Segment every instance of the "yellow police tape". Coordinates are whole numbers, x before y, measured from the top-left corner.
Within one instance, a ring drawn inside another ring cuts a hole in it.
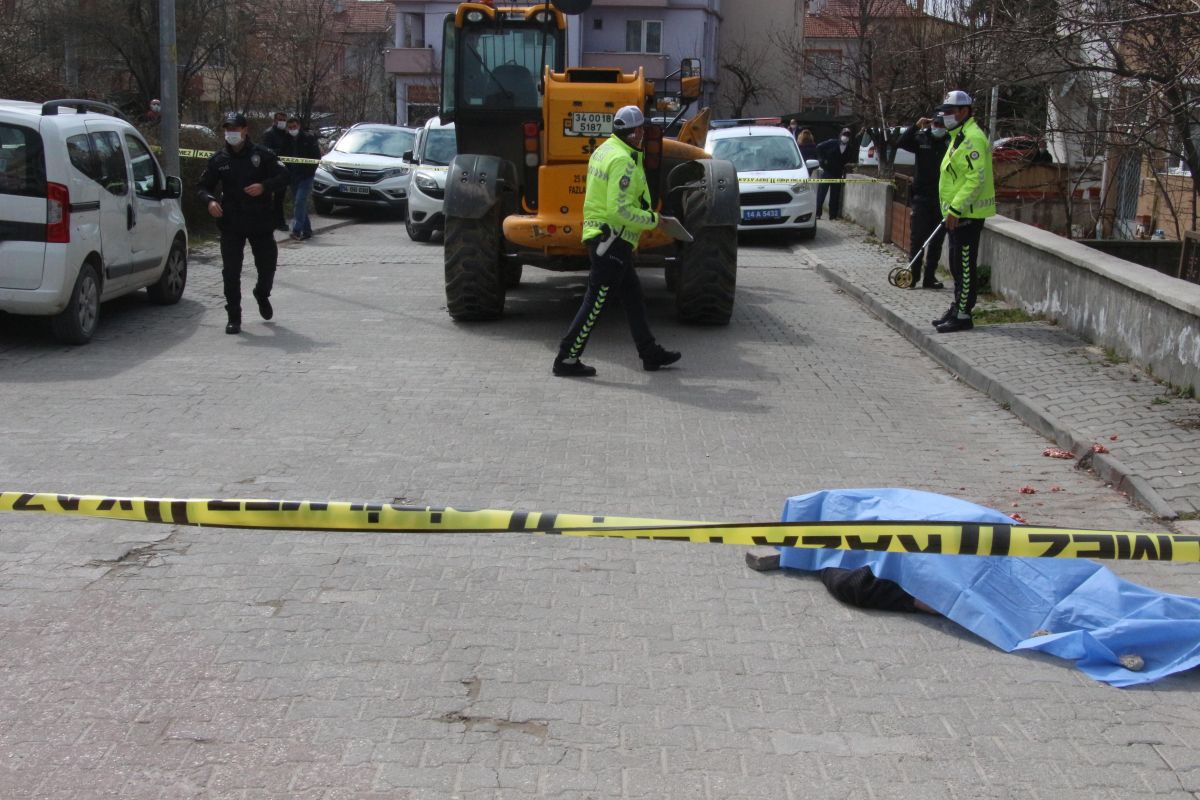
[[[915,521],[790,523],[709,523],[672,520],[495,510],[468,510],[366,503],[296,501],[126,498],[35,493],[0,492],[0,511],[20,511],[115,519],[119,520],[210,527],[316,531],[491,534],[512,532],[725,544],[748,546],[759,545],[914,553],[1200,562],[1200,536],[1172,534],[1068,529],[1048,527]]]
[[[208,151],[202,150],[181,148],[179,151],[179,158],[202,158],[206,159],[212,156],[215,151]],[[278,161],[285,163],[310,164],[319,164],[321,160],[296,157],[279,156]]]
[[[829,183],[888,183],[892,182],[883,179],[859,177],[834,179],[830,178],[810,178],[802,179],[739,177],[739,183],[746,184],[764,184]]]

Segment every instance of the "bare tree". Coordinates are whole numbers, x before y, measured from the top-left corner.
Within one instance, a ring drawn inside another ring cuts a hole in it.
[[[753,44],[747,42],[744,37],[729,37],[722,50],[719,63],[720,71],[720,103],[729,109],[731,117],[742,117],[746,106],[768,100],[780,102],[779,79],[776,66],[778,59],[770,49],[762,46],[761,42]]]
[[[889,174],[899,133],[897,126],[928,112],[940,99],[946,88],[946,78],[953,73],[951,57],[957,47],[968,40],[960,24],[923,14],[900,0],[831,0],[821,11],[837,34],[826,38],[830,49],[819,48],[810,37],[807,41],[776,35],[774,43],[803,78],[806,92],[834,97],[871,136],[880,155],[881,174]]]
[[[330,80],[344,55],[345,43],[338,22],[341,3],[337,0],[285,0],[268,9],[257,6],[269,19],[267,44],[272,57],[271,77],[273,81],[271,96],[278,98],[277,107],[289,106],[306,127],[310,126],[314,118],[314,112],[319,104],[331,105],[333,89]]]
[[[62,28],[54,24],[56,4],[51,2],[43,3],[32,0],[16,0],[4,8],[0,17],[0,82],[5,96],[14,99],[43,100],[49,97],[64,96],[66,87],[61,58],[55,58],[53,54],[62,52]]]

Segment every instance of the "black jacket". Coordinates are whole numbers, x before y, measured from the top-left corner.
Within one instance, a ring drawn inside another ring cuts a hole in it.
[[[307,131],[301,131],[299,135],[294,137],[289,134],[285,134],[286,141],[275,151],[278,156],[319,160],[321,156],[320,146],[315,135]],[[284,163],[293,180],[314,177],[317,165],[310,164]]]
[[[915,154],[915,164],[912,196],[917,199],[938,201],[939,196],[939,182],[941,162],[949,144],[950,134],[940,139],[935,138],[929,130],[919,131],[914,125],[907,128],[897,143],[897,147]]]
[[[217,151],[210,157],[200,180],[199,196],[204,203],[215,199],[222,205],[223,215],[218,221],[219,227],[254,232],[273,229],[275,222],[271,196],[273,192],[284,189],[289,185],[289,174],[272,151],[247,140],[236,153],[227,146]],[[265,192],[253,198],[244,192],[245,188],[256,183],[263,183]]]
[[[278,155],[282,155],[280,149],[286,145],[287,141],[290,137],[286,130],[280,130],[273,125],[264,130],[261,139],[262,145],[272,150]]]
[[[817,145],[818,159],[821,163],[822,177],[831,178],[843,178],[846,173],[846,166],[857,162],[857,149],[852,141],[846,145],[845,153],[842,152],[840,138],[823,141]]]

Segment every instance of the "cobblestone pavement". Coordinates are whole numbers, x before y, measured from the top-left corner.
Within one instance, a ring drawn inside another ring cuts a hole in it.
[[[1080,456],[1093,444],[1103,444],[1110,452],[1095,459],[1096,468],[1154,512],[1171,519],[1176,515],[1195,518],[1200,510],[1200,401],[1182,396],[1153,378],[1050,323],[1042,321],[983,326],[966,335],[938,335],[929,323],[949,306],[952,281],[945,275],[947,291],[899,290],[887,285],[887,273],[905,260],[894,247],[877,244],[851,223],[830,223],[807,251],[820,262],[823,273],[860,299],[937,360],[981,390],[1006,403],[1029,424]]]
[[[1193,671],[1142,689],[1114,690],[1047,656],[1005,654],[940,618],[867,612],[839,606],[811,576],[747,571],[740,548],[514,536],[418,536],[229,531],[7,514],[0,524],[0,797],[9,798],[765,798],[1200,798],[1200,673]],[[660,275],[645,275],[652,324],[663,343],[685,352],[677,369],[641,372],[619,313],[607,312],[587,352],[596,380],[553,379],[549,362],[582,292],[581,277],[528,270],[499,324],[458,325],[445,315],[440,246],[411,244],[398,223],[369,222],[283,246],[272,323],[247,317],[242,336],[225,336],[217,267],[197,257],[183,303],[160,309],[135,296],[107,305],[98,338],[84,348],[58,347],[41,326],[0,319],[3,489],[129,495],[365,500],[726,520],[776,519],[786,496],[821,488],[896,485],[945,492],[1051,524],[1136,529],[1161,527],[1091,473],[1040,455],[1048,443],[994,401],[965,386],[824,277],[840,248],[862,249],[842,226],[825,226],[809,250],[756,240],[742,248],[735,320],[725,329],[678,326]],[[1117,564],[1119,574],[1168,591],[1196,594],[1200,564]]]

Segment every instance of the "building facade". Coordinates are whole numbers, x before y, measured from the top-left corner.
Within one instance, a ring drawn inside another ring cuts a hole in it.
[[[721,3],[730,0],[642,0],[638,2],[616,2],[612,0],[594,0],[590,9],[580,15],[567,17],[567,66],[611,66],[630,72],[641,66],[649,79],[660,80],[678,69],[683,58],[700,58],[705,76],[702,105],[709,105],[716,96]],[[385,68],[395,81],[397,120],[400,124],[417,124],[437,113],[439,98],[443,27],[446,16],[453,13],[459,3],[424,0],[392,0],[396,9],[394,45],[385,53]]]

